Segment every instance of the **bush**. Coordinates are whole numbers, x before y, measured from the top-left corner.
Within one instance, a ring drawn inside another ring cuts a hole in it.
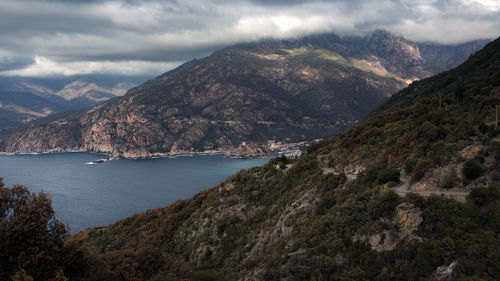
[[[400,196],[395,192],[391,190],[386,190],[381,193],[376,200],[370,201],[368,205],[368,209],[370,216],[374,219],[381,217],[385,217],[389,218],[393,216],[396,206],[400,204],[401,200]]]
[[[474,180],[481,176],[481,175],[484,171],[484,169],[480,163],[476,160],[470,160],[466,162],[465,161],[464,166],[462,171],[464,176],[469,180]]]
[[[15,281],[33,281],[34,279],[29,274],[28,275],[24,269],[17,271],[14,276],[12,280]]]
[[[423,178],[425,175],[425,173],[429,167],[429,162],[425,160],[420,160],[416,165],[413,176],[412,181],[416,182]]]
[[[450,175],[449,175],[445,177],[441,185],[442,188],[449,189],[453,187],[455,183],[454,181],[454,177],[453,177]]]
[[[496,187],[489,187],[487,188],[477,188],[473,189],[467,197],[467,200],[471,202],[480,207],[485,206],[496,201],[500,199],[500,194]]]
[[[380,184],[390,182],[400,183],[400,171],[394,168],[388,168],[381,171],[381,172],[378,177],[378,183]]]
[[[413,171],[417,163],[417,160],[415,159],[408,159],[404,164],[404,170],[406,174],[411,174]]]
[[[220,274],[215,271],[211,270],[202,270],[195,273],[194,272],[193,279],[196,281],[221,281],[225,280]]]

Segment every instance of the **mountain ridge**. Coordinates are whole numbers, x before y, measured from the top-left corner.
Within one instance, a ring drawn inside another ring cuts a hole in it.
[[[212,151],[236,150],[245,146],[252,152],[249,156],[257,156],[267,151],[266,140],[278,140],[301,141],[328,137],[343,131],[347,127],[359,121],[372,109],[393,93],[407,85],[410,81],[430,76],[426,60],[420,55],[417,44],[385,32],[378,31],[367,37],[344,38],[329,34],[307,37],[297,40],[267,41],[233,46],[214,52],[211,56],[189,63],[173,71],[160,76],[128,91],[124,97],[91,109],[78,120],[61,120],[41,126],[34,126],[2,140],[1,149],[7,152],[37,152],[77,150],[92,151],[112,154],[116,157],[135,158]],[[464,53],[471,52],[480,45],[480,41],[461,47]],[[387,46],[380,49],[375,48],[381,41]],[[461,56],[455,56],[455,63],[461,60]],[[426,53],[432,54],[430,44]],[[59,137],[55,132],[65,132]],[[72,135],[68,140],[63,138]]]
[[[266,165],[239,172],[220,184],[187,200],[180,200],[169,206],[153,210],[127,218],[107,227],[89,229],[71,237],[100,256],[118,280],[250,280],[496,280],[500,275],[500,248],[497,242],[500,231],[500,185],[500,130],[491,123],[495,115],[493,107],[500,103],[500,37],[456,68],[414,83],[389,99],[365,120],[340,135],[311,145],[299,159],[275,158]],[[398,193],[399,186],[408,175],[412,177],[409,193]],[[450,164],[458,169],[450,181],[440,182],[441,173],[451,173]],[[447,195],[458,189],[468,194],[463,200]],[[427,196],[423,187],[437,191]],[[412,142],[404,143],[409,136]]]
[[[60,116],[62,112],[67,111],[80,110],[84,109],[87,110],[96,105],[122,95],[135,84],[121,82],[114,84],[112,88],[106,88],[100,86],[94,82],[89,83],[85,79],[81,78],[65,84],[66,80],[71,81],[71,78],[52,78],[57,82],[50,83],[51,79],[40,79],[16,77],[0,77],[0,102],[2,105],[1,111],[2,119],[0,122],[0,136],[7,136],[18,130],[28,127],[38,118],[44,118],[50,115],[57,114],[51,117]],[[64,84],[61,89],[58,84]]]

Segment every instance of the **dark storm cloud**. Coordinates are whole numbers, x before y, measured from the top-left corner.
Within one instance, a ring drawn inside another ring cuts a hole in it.
[[[375,29],[386,29],[416,40],[456,43],[474,39],[496,37],[500,26],[500,4],[495,0],[338,0],[334,1],[320,0],[232,0],[185,0],[181,1],[139,0],[82,1],[72,0],[1,0],[0,5],[0,75],[66,75],[84,73],[157,74],[194,57],[201,57],[222,46],[265,38],[284,38],[322,32],[334,32],[339,34],[360,35]]]

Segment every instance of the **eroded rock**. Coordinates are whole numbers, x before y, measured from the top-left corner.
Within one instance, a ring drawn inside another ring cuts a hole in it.
[[[455,269],[457,265],[457,261],[454,261],[448,265],[439,266],[436,270],[432,275],[430,279],[432,281],[452,280],[452,276]]]
[[[417,207],[410,203],[405,202],[398,205],[396,208],[395,214],[393,218],[389,223],[391,225],[391,229],[371,235],[365,235],[355,234],[352,238],[354,242],[358,241],[367,242],[373,250],[380,252],[395,250],[397,247],[401,247],[411,242],[421,242],[422,238],[418,236],[414,233],[423,221],[422,214],[423,212]]]

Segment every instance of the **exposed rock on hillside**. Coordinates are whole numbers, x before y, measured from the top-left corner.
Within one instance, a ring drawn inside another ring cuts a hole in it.
[[[452,275],[454,270],[455,270],[457,263],[458,262],[454,261],[447,266],[445,265],[438,267],[431,277],[430,280],[433,281],[452,280]]]
[[[414,233],[423,221],[421,210],[410,203],[401,203],[396,209],[394,218],[390,221],[383,221],[388,224],[390,228],[389,230],[385,230],[381,233],[377,233],[369,236],[357,234],[353,236],[353,241],[359,241],[368,242],[372,249],[379,252],[390,251],[402,247],[406,244],[415,241],[421,243],[422,239]]]

